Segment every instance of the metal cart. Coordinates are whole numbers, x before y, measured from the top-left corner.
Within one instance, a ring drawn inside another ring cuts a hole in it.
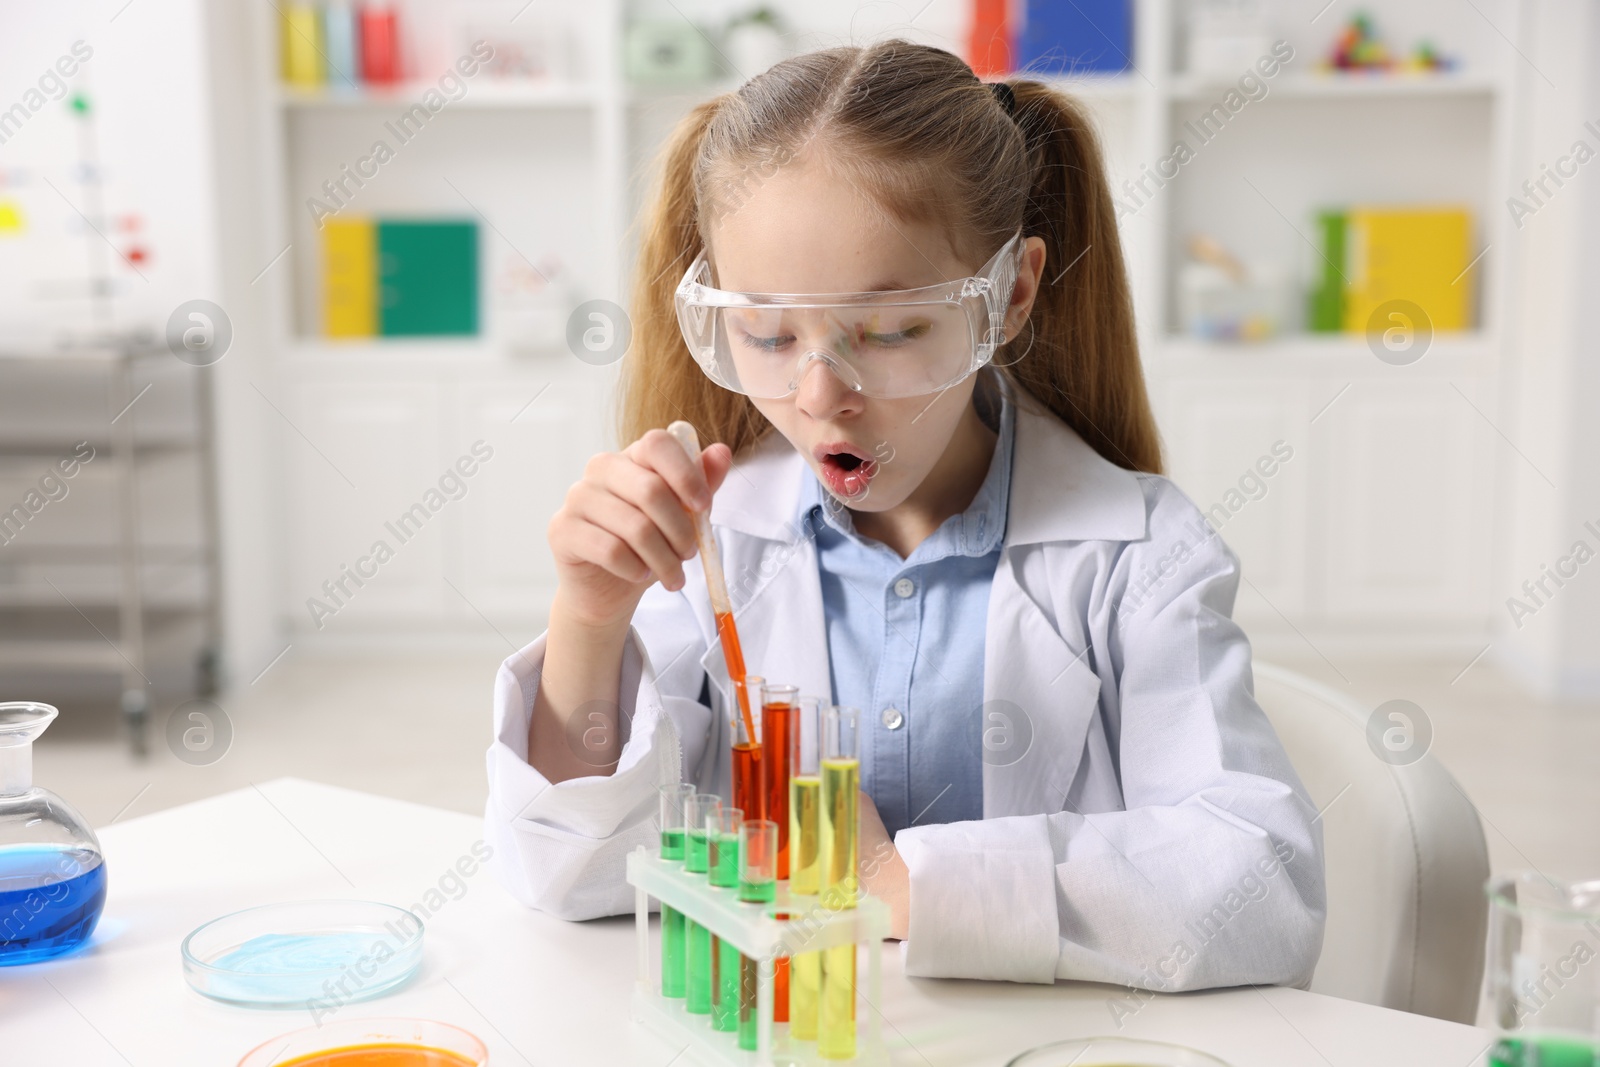
[[[135,754],[145,754],[151,701],[150,647],[167,639],[194,660],[196,692],[208,696],[217,686],[217,644],[220,625],[212,403],[208,368],[190,366],[175,359],[158,338],[132,337],[56,350],[0,353],[0,474],[6,496],[0,498],[0,671],[108,672],[121,678],[121,713]],[[193,476],[189,543],[160,543],[141,521],[141,475],[163,459],[184,459]],[[93,460],[80,468],[94,476],[75,486],[61,475],[75,449],[93,449]],[[88,501],[66,509],[65,503],[92,483]],[[152,598],[150,586],[171,586]],[[58,505],[46,488],[62,493]]]

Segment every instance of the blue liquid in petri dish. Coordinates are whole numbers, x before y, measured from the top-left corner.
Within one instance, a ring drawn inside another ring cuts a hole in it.
[[[75,847],[21,846],[0,849],[0,966],[24,964],[50,959],[76,949],[88,939],[98,921],[106,899],[107,877],[103,858],[94,851]]]
[[[220,973],[211,979],[207,993],[215,998],[244,1003],[293,1003],[324,996],[339,996],[343,999],[368,999],[403,981],[415,967],[417,960],[397,958],[392,939],[375,932],[329,931],[305,934],[262,934],[207,962]],[[346,980],[341,989],[329,975]]]

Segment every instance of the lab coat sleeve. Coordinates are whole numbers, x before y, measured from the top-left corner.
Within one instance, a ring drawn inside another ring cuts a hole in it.
[[[698,695],[703,640],[682,592],[670,594],[658,585],[648,590],[635,614],[624,653],[619,692],[622,750],[614,771],[552,783],[528,762],[528,729],[545,652],[545,634],[503,662],[494,685],[494,736],[487,755],[489,796],[486,806],[486,835],[494,850],[497,879],[522,903],[570,921],[631,912],[635,896],[625,880],[625,856],[638,845],[654,846],[659,785],[693,779],[706,751],[711,709],[673,687],[690,687]]]
[[[1103,621],[1093,652],[1102,684],[1103,737],[1120,775],[1123,810],[1073,810],[913,828],[897,833],[896,844],[910,871],[910,915],[905,953],[907,974],[1045,982],[1064,977],[1166,991],[1248,984],[1307,985],[1321,948],[1325,911],[1321,829],[1316,812],[1253,692],[1248,640],[1230,616],[1241,572],[1236,558],[1188,500],[1163,478],[1146,481],[1151,536],[1126,544],[1112,559],[1100,606],[1087,605],[1091,632]],[[1129,599],[1129,583],[1153,567],[1171,574]]]

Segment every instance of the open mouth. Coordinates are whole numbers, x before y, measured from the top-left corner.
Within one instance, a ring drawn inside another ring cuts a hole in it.
[[[822,477],[835,494],[842,497],[855,497],[864,493],[879,464],[871,457],[847,442],[835,441],[817,445],[813,453],[821,469]]]

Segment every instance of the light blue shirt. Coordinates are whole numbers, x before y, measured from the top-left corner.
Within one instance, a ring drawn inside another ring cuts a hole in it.
[[[850,513],[813,477],[803,479],[798,515],[801,530],[816,538],[834,703],[859,708],[862,787],[873,799],[891,836],[906,826],[982,819],[982,714],[986,624],[989,595],[1004,536],[1014,437],[1012,405],[1000,389],[997,414],[979,389],[979,413],[998,436],[988,473],[968,509],[947,519],[904,560],[889,546],[856,533]]]

